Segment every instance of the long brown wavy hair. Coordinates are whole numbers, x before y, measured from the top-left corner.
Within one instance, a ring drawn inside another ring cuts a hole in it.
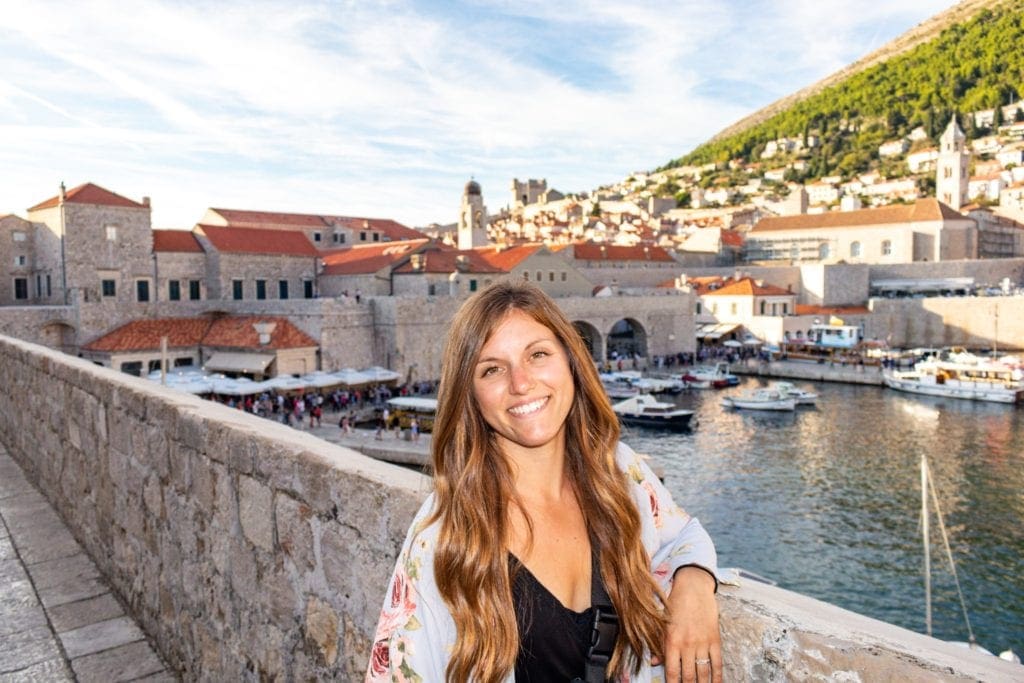
[[[526,313],[553,332],[566,351],[576,393],[566,420],[566,469],[584,516],[608,594],[620,618],[620,632],[609,666],[609,676],[628,669],[638,672],[644,652],[661,655],[664,628],[663,597],[650,572],[650,559],[641,542],[641,521],[624,476],[614,461],[619,425],[582,338],[555,303],[538,288],[525,282],[499,282],[466,301],[453,319],[444,353],[432,447],[436,508],[428,523],[439,522],[439,536],[434,563],[436,583],[455,621],[457,636],[446,672],[448,681],[500,681],[514,669],[519,643],[508,557],[510,503],[516,500],[512,473],[473,397],[474,369],[481,350],[508,312],[514,309]]]

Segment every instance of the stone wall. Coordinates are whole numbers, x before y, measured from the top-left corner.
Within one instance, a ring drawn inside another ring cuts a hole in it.
[[[1024,296],[972,297],[974,296],[912,299],[874,299],[870,301],[871,316],[864,316],[865,336],[869,338],[888,340],[890,346],[902,348],[913,347],[938,347],[961,346],[973,349],[990,349],[994,347],[1005,352],[1024,350]]]
[[[409,521],[430,486],[424,475],[373,460],[270,421],[217,405],[20,341],[0,337],[0,378],[6,389],[0,400],[0,440],[53,504],[168,661],[191,680],[355,680],[361,677],[387,580]]]
[[[0,440],[55,507],[135,617],[186,680],[359,680],[363,673],[385,588],[409,521],[430,487],[426,477],[401,467],[384,464],[278,424],[136,379],[18,340],[0,337]],[[725,680],[1020,680],[1024,668],[901,629],[777,588],[749,583],[720,590]]]

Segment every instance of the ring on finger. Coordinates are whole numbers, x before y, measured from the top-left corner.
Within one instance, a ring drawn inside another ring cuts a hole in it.
[[[696,665],[708,665],[712,662],[710,658],[705,658],[703,659],[696,659],[695,662]]]

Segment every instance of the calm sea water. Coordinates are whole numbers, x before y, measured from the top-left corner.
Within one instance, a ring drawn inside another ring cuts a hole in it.
[[[700,423],[691,433],[673,434],[626,427],[622,439],[639,451],[652,455],[664,466],[667,485],[679,503],[699,519],[715,539],[721,566],[739,566],[775,580],[782,587],[924,633],[923,548],[920,527],[920,456],[927,454],[977,643],[996,653],[1008,648],[1024,655],[1024,407],[919,397],[881,388],[806,382],[797,385],[819,393],[818,406],[788,414],[730,411],[719,406],[720,397],[760,385],[760,380],[746,379],[740,388],[684,394],[676,402],[695,410]],[[933,514],[932,553],[933,631],[941,639],[966,641],[968,636],[953,579]]]

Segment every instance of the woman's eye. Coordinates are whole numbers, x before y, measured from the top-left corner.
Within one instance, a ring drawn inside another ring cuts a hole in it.
[[[543,358],[548,356],[551,354],[545,350],[538,350],[533,353],[531,357],[535,359],[539,358]]]
[[[487,377],[496,374],[499,369],[497,366],[489,366],[484,369],[481,374],[481,377]]]

